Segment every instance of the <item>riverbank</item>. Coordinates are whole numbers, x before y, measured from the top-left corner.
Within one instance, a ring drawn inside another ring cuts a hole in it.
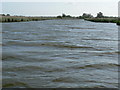
[[[89,21],[96,22],[109,23],[117,23],[115,24],[120,25],[120,20],[117,19],[119,18],[85,18],[85,20]]]
[[[58,19],[55,17],[32,17],[18,16],[1,16],[0,18],[0,22],[21,22],[32,21],[36,21],[45,20]]]
[[[19,16],[0,16],[0,22],[4,22],[2,23],[7,22],[22,22],[31,21],[35,21],[48,20],[62,19],[71,19],[69,20],[73,19],[77,19],[79,18],[71,17],[60,17],[62,18],[56,17],[33,17]]]
[[[22,22],[31,21],[35,21],[48,20],[62,19],[78,19],[80,18],[70,17],[63,17],[65,18],[61,17],[63,18],[55,17],[33,17],[19,16],[0,16],[0,22],[4,22],[2,23],[7,22]],[[117,19],[119,18],[84,18],[84,20],[95,22],[109,23],[117,23],[115,24],[120,25],[120,20]]]

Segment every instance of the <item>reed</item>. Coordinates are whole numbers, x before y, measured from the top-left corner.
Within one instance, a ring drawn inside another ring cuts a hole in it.
[[[55,17],[31,17],[17,16],[1,16],[0,18],[0,22],[21,22],[32,21],[36,21],[45,20],[58,19]]]
[[[24,21],[28,21],[30,20],[26,17],[22,17],[12,16],[2,16],[0,20],[0,22],[19,22]]]

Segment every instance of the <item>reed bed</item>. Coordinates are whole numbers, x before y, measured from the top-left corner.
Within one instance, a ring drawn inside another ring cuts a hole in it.
[[[58,19],[60,18],[55,17],[32,17],[18,16],[0,16],[0,22],[20,22],[33,21],[47,20]],[[116,18],[85,18],[85,20],[94,22],[98,22],[111,23],[117,23],[115,24],[120,25],[120,19]],[[64,19],[66,19],[65,17]],[[68,19],[68,18],[67,17],[67,19]]]
[[[34,21],[47,20],[56,19],[58,18],[52,17],[31,17],[17,16],[1,16],[0,18],[0,22],[23,22],[30,21]]]

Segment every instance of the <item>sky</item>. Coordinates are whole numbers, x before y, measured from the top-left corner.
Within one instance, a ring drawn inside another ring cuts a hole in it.
[[[66,15],[76,16],[80,16],[84,13],[90,13],[95,16],[96,16],[98,12],[104,12],[102,13],[106,16],[118,16],[118,4],[119,0],[2,0],[2,12],[0,9],[0,13],[4,13],[6,14],[8,13],[12,15],[16,15],[31,16],[57,16],[62,14],[63,13],[68,14]]]

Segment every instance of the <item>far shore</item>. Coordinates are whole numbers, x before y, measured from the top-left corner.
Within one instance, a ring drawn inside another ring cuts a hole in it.
[[[76,19],[78,18],[70,17],[72,18],[65,17],[65,18],[51,17],[33,17],[19,16],[0,16],[0,22],[4,23],[7,22],[22,22],[31,21],[35,21],[48,20],[62,19]]]
[[[0,22],[4,23],[5,22],[21,22],[32,21],[36,21],[45,20],[58,19],[54,17],[33,17],[19,16],[0,16]]]
[[[11,22],[21,22],[34,21],[48,20],[62,19],[60,20],[64,19],[62,20],[67,19],[83,19],[89,21],[96,22],[109,23],[117,23],[115,24],[120,25],[120,19],[116,18],[118,17],[114,18],[83,18],[69,17],[59,17],[61,18],[57,17],[33,17],[19,16],[0,16],[0,22],[4,23]]]
[[[120,19],[116,18],[85,18],[85,20],[95,22],[108,23],[117,23],[115,24],[120,25]]]

